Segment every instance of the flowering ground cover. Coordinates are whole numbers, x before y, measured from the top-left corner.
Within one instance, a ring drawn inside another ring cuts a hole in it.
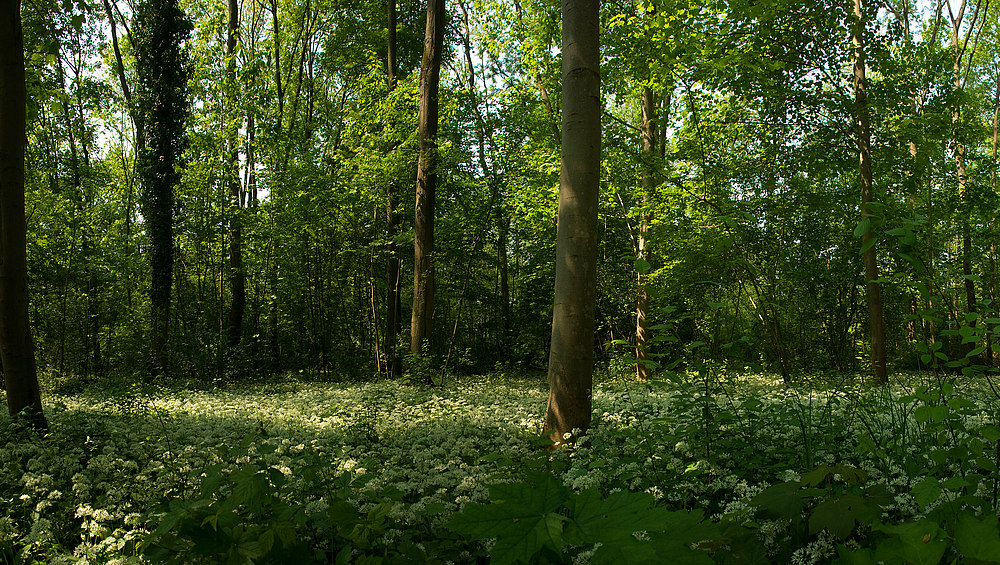
[[[681,375],[644,385],[621,378],[599,379],[594,392],[594,425],[573,449],[544,450],[540,435],[547,391],[543,377],[467,376],[444,387],[424,388],[394,383],[310,383],[287,380],[215,391],[121,388],[47,397],[51,434],[41,439],[0,416],[0,563],[131,563],[486,562],[658,562],[667,551],[677,562],[934,563],[962,558],[971,563],[1000,562],[1000,528],[997,521],[998,400],[984,381],[957,381],[921,375],[897,375],[891,387],[875,388],[818,377],[791,390],[768,375]]]

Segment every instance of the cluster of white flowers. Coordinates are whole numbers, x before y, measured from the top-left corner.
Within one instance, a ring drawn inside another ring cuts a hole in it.
[[[242,466],[278,469],[309,515],[322,512],[329,503],[308,488],[300,466],[321,464],[332,475],[354,479],[349,499],[363,511],[388,502],[391,518],[409,530],[438,526],[465,503],[488,501],[488,485],[518,480],[526,460],[548,457],[565,468],[563,483],[572,489],[631,490],[650,493],[660,502],[677,507],[711,507],[715,518],[751,518],[750,500],[772,481],[796,481],[821,462],[836,463],[845,458],[843,439],[872,434],[876,443],[892,440],[891,433],[921,434],[923,429],[912,420],[912,405],[896,402],[909,390],[895,390],[868,409],[851,403],[867,392],[852,389],[800,392],[782,387],[774,376],[745,375],[726,381],[727,393],[709,401],[698,391],[599,381],[594,391],[594,424],[588,431],[575,430],[566,440],[576,438],[576,448],[541,454],[533,445],[542,428],[546,391],[536,386],[496,379],[464,378],[450,388],[429,390],[386,382],[358,385],[297,384],[275,391],[250,388],[213,392],[167,392],[142,400],[143,410],[122,413],[121,403],[95,395],[53,399],[66,407],[51,414],[53,442],[8,442],[0,448],[0,524],[0,543],[14,543],[27,558],[51,562],[61,559],[79,563],[132,562],[134,544],[157,524],[146,522],[151,508],[172,498],[199,495],[201,480],[214,465],[227,474]],[[899,462],[869,454],[857,456],[856,466],[867,473],[869,484],[884,484],[894,499],[886,514],[911,516],[920,511],[910,491],[923,477],[909,477]],[[730,453],[714,446],[708,456],[698,427],[706,404],[714,414],[734,410],[738,418],[713,426],[716,437],[748,437],[748,449],[772,465],[766,473],[746,468],[745,452]],[[761,538],[769,547],[788,540],[788,522],[758,520]],[[827,557],[830,540],[822,536],[796,553],[797,562],[808,563]],[[967,415],[967,430],[994,422],[985,411]],[[407,532],[390,528],[382,534],[382,543],[393,543]],[[575,562],[586,563],[596,547],[578,553]],[[67,535],[77,535],[76,545],[67,544]],[[944,489],[940,502],[956,494]]]

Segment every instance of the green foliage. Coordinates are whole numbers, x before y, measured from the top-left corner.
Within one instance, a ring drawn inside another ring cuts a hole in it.
[[[690,544],[709,536],[701,512],[671,511],[653,507],[653,498],[646,494],[619,491],[603,498],[598,490],[591,489],[576,493],[570,491],[548,472],[530,475],[528,482],[490,486],[490,504],[469,503],[448,522],[447,527],[474,540],[496,539],[490,551],[490,562],[497,565],[539,562],[571,562],[571,555],[585,549],[590,563],[655,563],[665,550],[680,563],[712,563],[706,552],[690,548]]]

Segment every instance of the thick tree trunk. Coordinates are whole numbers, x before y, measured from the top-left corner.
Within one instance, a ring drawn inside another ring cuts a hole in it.
[[[428,0],[427,17],[420,81],[419,146],[414,229],[414,281],[410,352],[418,355],[429,341],[432,328],[434,289],[434,266],[433,262],[435,193],[437,176],[438,91],[445,20],[445,0]]]
[[[650,87],[644,87],[641,100],[642,172],[642,190],[640,220],[636,242],[637,258],[641,264],[647,261],[647,241],[650,215],[647,210],[649,197],[655,188],[654,160],[657,154],[657,142],[658,126],[656,116],[656,104]],[[648,376],[648,353],[649,325],[648,321],[649,297],[646,288],[647,272],[641,268],[637,274],[636,337],[636,374],[638,380],[646,380]]]
[[[183,149],[183,128],[188,106],[186,86],[189,75],[188,59],[183,46],[191,28],[175,0],[157,0],[138,4],[134,13],[133,44],[136,60],[137,83],[141,86],[136,96],[140,121],[145,129],[144,144],[137,163],[143,186],[143,212],[150,244],[151,282],[150,292],[151,314],[151,335],[150,375],[154,376],[166,372],[174,262],[173,249],[173,223],[174,189],[181,179],[176,167]]]
[[[238,346],[242,338],[243,320],[246,302],[246,288],[245,275],[242,258],[242,218],[243,196],[239,179],[239,168],[237,150],[237,141],[238,131],[234,124],[228,124],[228,179],[230,202],[230,246],[229,259],[231,302],[228,323],[228,343],[231,348]],[[239,27],[239,0],[228,0],[228,34],[226,47],[228,84],[226,96],[230,101],[230,116],[237,117],[236,93],[238,87],[236,73],[236,52]]]
[[[0,356],[9,412],[12,416],[25,412],[34,426],[39,429],[46,429],[47,425],[41,403],[28,311],[26,252],[26,227],[24,201],[24,169],[26,117],[25,112],[26,95],[23,42],[19,0],[0,0]]]
[[[863,35],[864,31],[864,21],[861,9],[861,0],[854,0],[854,12],[855,20],[851,26],[854,52],[855,123],[859,156],[859,169],[861,185],[861,220],[869,223],[862,236],[862,245],[866,248],[863,254],[871,330],[871,360],[873,369],[879,383],[887,382],[886,361],[885,327],[880,289],[876,252],[871,225],[873,215],[870,205],[873,200],[873,189],[870,124],[866,88],[865,48]]]
[[[562,0],[563,39],[562,84],[562,154],[556,252],[555,296],[548,372],[550,387],[546,417],[545,430],[555,442],[562,442],[574,430],[586,431],[591,421],[598,237],[598,212],[601,160],[601,122],[599,26],[599,0]]]

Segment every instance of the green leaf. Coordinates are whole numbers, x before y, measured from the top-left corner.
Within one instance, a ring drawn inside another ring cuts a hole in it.
[[[998,527],[998,519],[996,515],[978,518],[968,514],[963,514],[955,527],[955,544],[964,557],[994,563],[1000,563],[1000,527]]]
[[[869,229],[871,225],[871,221],[869,218],[865,218],[858,224],[854,230],[854,238],[861,238]]]
[[[966,487],[970,484],[967,480],[961,477],[955,476],[956,477],[951,477],[941,483],[941,487],[953,490],[959,490]]]
[[[983,346],[979,346],[972,350],[968,353],[966,355],[967,358],[977,356],[987,349]]]
[[[825,529],[831,534],[840,539],[846,539],[854,529],[855,522],[874,517],[877,514],[874,509],[858,496],[852,495],[846,495],[841,498],[827,500],[817,505],[809,519],[810,534],[815,534]]]
[[[641,274],[645,274],[650,271],[651,267],[650,263],[640,258],[635,260],[634,265],[634,270]]]
[[[942,490],[937,479],[932,477],[927,477],[912,487],[911,493],[914,497],[915,501],[923,508],[937,500],[940,495]]]
[[[757,507],[759,513],[769,517],[795,519],[800,515],[803,505],[799,482],[787,482],[771,486],[751,499],[750,504]]]
[[[499,565],[514,563],[518,561],[529,563],[538,552],[547,547],[559,553],[563,545],[562,532],[567,518],[557,512],[569,498],[569,491],[554,477],[546,473],[534,476],[537,481],[536,485],[524,483],[493,485],[490,489],[492,504],[469,503],[447,523],[446,527],[460,534],[476,539],[497,538],[491,553],[491,563]]]
[[[666,526],[663,516],[666,510],[652,507],[654,501],[651,495],[624,491],[613,493],[603,500],[599,491],[592,489],[581,493],[572,500],[570,507],[574,527],[569,542],[578,545],[601,542],[601,546],[593,556],[592,563],[613,562],[622,560],[633,563],[654,559],[656,554],[649,542],[636,539],[632,534],[637,531],[660,531]]]
[[[864,253],[873,247],[877,241],[876,238],[871,238],[865,241],[864,241],[859,251],[860,255]]]
[[[826,482],[827,478],[832,472],[831,468],[825,463],[811,471],[803,475],[802,475],[800,483],[803,486],[811,486],[816,487]]]
[[[935,522],[925,519],[918,522],[907,522],[899,525],[889,526],[878,524],[872,528],[897,537],[879,544],[876,554],[876,559],[888,563],[911,563],[915,565],[938,565],[949,545],[947,541],[940,539],[941,530]]]
[[[985,439],[989,441],[996,441],[1000,440],[1000,428],[994,425],[984,425],[980,430],[980,435]]]

